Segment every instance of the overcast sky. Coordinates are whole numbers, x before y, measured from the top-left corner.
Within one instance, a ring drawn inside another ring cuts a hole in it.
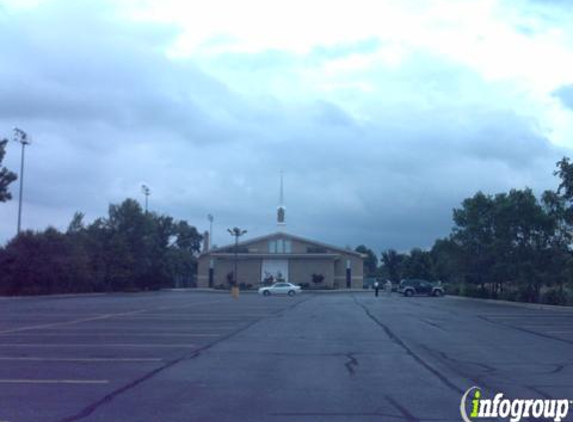
[[[573,7],[569,1],[497,0],[255,1],[126,0],[122,1],[0,0],[0,137],[11,137],[14,126],[26,130],[34,142],[27,150],[23,226],[40,230],[51,224],[64,230],[76,209],[86,213],[87,221],[106,214],[108,205],[132,196],[142,202],[141,183],[151,186],[150,210],[187,220],[201,231],[208,229],[207,213],[215,215],[214,242],[220,246],[231,240],[225,228],[239,225],[254,236],[274,231],[281,168],[284,172],[287,232],[342,246],[364,244],[378,252],[387,248],[427,247],[450,232],[452,209],[479,190],[492,193],[530,186],[536,192],[556,188],[555,161],[573,153]],[[11,185],[14,200],[0,205],[0,243],[13,236],[16,228],[18,184]],[[10,143],[4,165],[19,172],[20,146]]]

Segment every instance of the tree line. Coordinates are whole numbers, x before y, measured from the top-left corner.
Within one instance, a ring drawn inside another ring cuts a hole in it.
[[[138,202],[132,199],[127,199],[120,204],[110,204],[107,218],[99,218],[87,226],[83,221],[83,214],[76,212],[65,233],[51,227],[43,231],[25,231],[8,242],[0,251],[0,295],[23,295],[65,293],[152,290],[172,286],[180,280],[189,285],[191,276],[196,272],[196,257],[200,249],[202,237],[195,228],[184,221],[177,221],[168,216],[144,212]]]
[[[202,237],[195,228],[185,221],[178,221],[169,216],[144,212],[138,202],[132,199],[126,199],[120,204],[109,205],[107,217],[99,218],[89,224],[84,224],[84,215],[78,212],[73,217],[66,231],[62,232],[52,227],[42,231],[23,231],[0,249],[0,295],[21,295],[65,293],[123,291],[156,289],[181,284],[189,285],[196,270],[196,257],[200,250]],[[17,179],[16,174],[2,166],[7,140],[0,140],[0,203],[12,199],[8,186]]]
[[[530,189],[513,189],[508,192],[491,195],[479,192],[463,201],[460,207],[453,210],[453,227],[449,236],[437,240],[429,250],[415,248],[406,253],[390,249],[381,252],[380,261],[372,250],[361,244],[356,250],[365,254],[365,275],[398,283],[401,279],[418,278],[443,281],[448,293],[487,298],[499,298],[517,301],[557,304],[573,304],[573,257],[571,246],[573,231],[573,165],[567,157],[557,163],[555,174],[559,180],[557,189],[544,191],[538,199]]]
[[[390,249],[381,252],[380,258],[370,249],[363,245],[355,249],[365,255],[365,275],[398,283],[403,278],[419,278],[442,281],[449,293],[503,299],[561,304],[573,303],[573,254],[571,248],[573,232],[573,165],[567,157],[558,162],[554,174],[560,179],[557,189],[544,191],[539,198],[529,189],[513,189],[508,192],[491,195],[480,192],[462,202],[460,207],[453,210],[453,228],[449,235],[436,241],[429,250],[415,248],[406,253]],[[85,225],[82,213],[76,213],[65,232],[52,228],[41,231],[24,231],[0,248],[0,294],[8,295],[77,292],[119,291],[138,289],[155,289],[174,285],[178,279],[187,278],[196,272],[196,257],[199,252],[202,237],[195,228],[184,221],[177,221],[168,216],[144,212],[137,201],[128,198],[120,204],[110,205],[107,216]],[[14,173],[1,166],[7,140],[0,142],[0,203],[12,198],[7,187],[17,178]]]

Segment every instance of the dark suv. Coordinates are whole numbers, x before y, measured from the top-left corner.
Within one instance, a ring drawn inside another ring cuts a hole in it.
[[[402,280],[399,284],[398,292],[403,294],[405,296],[423,295],[434,296],[438,297],[444,295],[444,290],[440,283],[433,283],[426,280],[418,279],[410,279],[406,280]]]

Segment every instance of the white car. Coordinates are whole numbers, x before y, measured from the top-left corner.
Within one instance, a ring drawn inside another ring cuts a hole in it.
[[[287,282],[279,282],[267,287],[262,287],[258,289],[258,293],[265,296],[274,295],[287,294],[290,296],[301,293],[301,287]]]

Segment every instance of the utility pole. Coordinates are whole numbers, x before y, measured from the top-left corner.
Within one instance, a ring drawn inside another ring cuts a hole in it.
[[[208,214],[208,216],[207,217],[210,224],[209,233],[209,245],[208,243],[209,251],[212,247],[213,241],[213,234],[212,232],[213,228],[213,224],[214,218],[212,214]]]
[[[145,198],[145,214],[149,213],[148,212],[148,198],[151,193],[150,189],[147,185],[143,184],[142,185],[142,193],[144,194]]]
[[[30,144],[27,134],[22,130],[18,128],[14,128],[14,141],[21,143],[21,160],[20,175],[19,198],[18,214],[17,227],[17,234],[19,235],[21,231],[21,221],[22,211],[23,191],[24,172],[25,150],[25,146]]]

